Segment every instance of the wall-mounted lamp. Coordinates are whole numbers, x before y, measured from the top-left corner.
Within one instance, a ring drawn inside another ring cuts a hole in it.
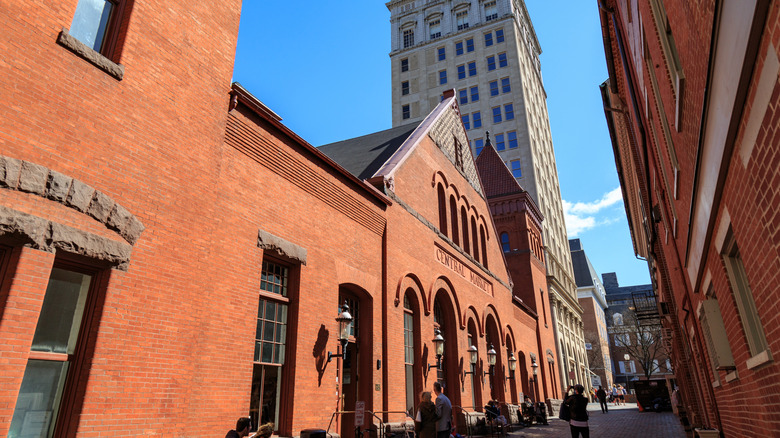
[[[514,355],[514,353],[510,353],[508,360],[510,375],[506,377],[505,376],[505,380],[514,380],[514,372],[516,368],[517,360]]]
[[[341,347],[341,352],[332,353],[328,351],[328,356],[327,363],[331,362],[332,358],[335,357],[341,356],[342,360],[346,360],[346,347],[349,339],[350,329],[353,318],[349,312],[349,308],[346,301],[341,307],[341,311],[335,319],[339,324],[339,340]]]
[[[435,365],[431,364],[428,364],[428,371],[434,367],[441,370],[441,359],[444,353],[444,339],[441,335],[441,331],[437,328],[433,330],[435,335],[432,341],[434,345],[437,360]]]
[[[489,368],[489,371],[483,372],[484,375],[488,375],[488,374],[492,376],[494,373],[494,368],[496,361],[497,354],[495,350],[494,349],[492,344],[490,344],[490,348],[487,352]]]
[[[465,375],[470,374],[475,375],[476,364],[478,360],[478,351],[476,346],[473,345],[468,348],[469,360],[471,371],[464,371],[463,376],[465,380]]]

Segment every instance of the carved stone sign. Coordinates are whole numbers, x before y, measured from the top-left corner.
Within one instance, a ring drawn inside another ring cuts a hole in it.
[[[437,244],[434,249],[435,257],[437,261],[446,266],[451,270],[463,278],[466,279],[483,291],[492,296],[493,296],[493,285],[481,275],[462,262],[456,257]]]

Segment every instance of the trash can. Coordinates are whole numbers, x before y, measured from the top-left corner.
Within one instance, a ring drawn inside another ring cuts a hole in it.
[[[326,438],[327,434],[325,430],[319,429],[305,429],[300,432],[300,438]]]

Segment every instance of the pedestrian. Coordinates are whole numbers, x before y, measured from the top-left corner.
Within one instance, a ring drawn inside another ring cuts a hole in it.
[[[620,404],[625,405],[625,396],[627,393],[624,387],[621,386],[623,385],[618,385],[619,392],[619,396]]]
[[[252,438],[269,438],[273,434],[274,428],[274,423],[270,422],[259,427],[257,431]]]
[[[242,417],[237,420],[235,429],[230,431],[226,434],[225,438],[242,438],[248,436],[250,428],[251,422],[250,418],[246,417]]]
[[[606,401],[607,396],[606,392],[600,384],[598,391],[597,389],[596,393],[596,397],[599,401],[602,412],[603,413],[608,413],[607,400]]]
[[[574,389],[574,394],[568,397],[564,402],[569,408],[571,419],[569,420],[571,433],[572,438],[578,438],[580,435],[583,438],[589,438],[588,413],[587,414],[588,399],[583,395],[584,389],[583,385],[578,384],[569,389]]]
[[[436,428],[436,423],[438,419],[436,411],[436,407],[432,401],[432,397],[430,391],[425,391],[420,394],[420,403],[418,407],[417,415],[415,421],[415,431],[418,438],[436,438],[437,431]]]
[[[450,400],[442,392],[442,387],[440,382],[437,381],[433,383],[433,389],[436,396],[435,406],[436,408],[436,413],[439,418],[436,425],[437,437],[440,438],[448,438],[451,432],[452,420],[452,406]]]
[[[618,384],[613,384],[612,391],[612,396],[614,405],[619,405],[619,391],[617,385]]]

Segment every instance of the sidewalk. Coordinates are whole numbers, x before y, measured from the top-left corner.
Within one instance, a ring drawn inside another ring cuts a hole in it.
[[[590,436],[594,438],[654,438],[658,437],[671,438],[685,438],[686,434],[677,416],[670,412],[657,413],[653,412],[639,412],[635,403],[628,403],[624,406],[608,406],[608,414],[602,414],[598,403],[592,403],[588,405]],[[534,426],[517,430],[508,434],[509,438],[570,437],[570,432],[568,423],[558,419],[557,415],[549,419],[549,425]]]

